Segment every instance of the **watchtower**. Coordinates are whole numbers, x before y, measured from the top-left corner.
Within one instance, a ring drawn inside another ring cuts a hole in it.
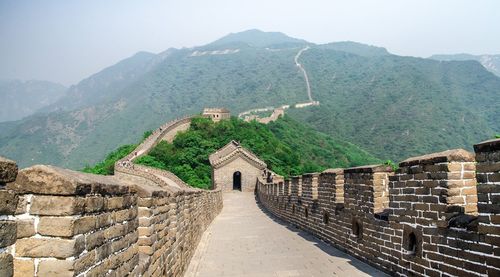
[[[217,122],[221,120],[228,119],[230,118],[230,112],[228,109],[224,108],[205,108],[202,115],[210,118],[215,122]]]

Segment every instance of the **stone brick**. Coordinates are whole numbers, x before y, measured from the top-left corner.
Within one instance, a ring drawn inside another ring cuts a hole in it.
[[[24,260],[26,259],[15,259],[14,262],[14,276],[16,277],[35,276],[35,267],[34,260],[32,259]],[[45,276],[43,275],[38,275],[41,276]],[[0,276],[2,276],[1,273]]]
[[[74,261],[66,260],[43,260],[39,262],[38,271],[38,276],[62,277],[69,277],[74,276],[73,265]]]
[[[13,276],[13,260],[12,255],[11,255],[7,253],[0,253],[0,276],[11,277]]]
[[[85,198],[85,211],[89,213],[101,211],[104,207],[104,198],[101,196],[91,196]]]
[[[481,163],[477,164],[477,172],[496,172],[500,171],[500,162],[495,162],[497,163]]]
[[[108,257],[112,254],[111,247],[111,243],[107,243],[97,248],[96,249],[96,256],[97,260],[102,260]]]
[[[14,192],[9,190],[1,189],[0,190],[0,214],[5,215],[11,215],[15,213],[18,201],[18,198]]]
[[[0,183],[7,183],[15,181],[18,173],[18,169],[17,164],[13,161],[0,156]]]
[[[127,231],[127,225],[125,224],[117,224],[119,225],[114,225],[105,230],[105,234],[104,234],[106,239],[112,239],[121,236],[125,235]]]
[[[491,173],[493,174],[489,174],[488,177],[488,181],[491,182],[500,182],[500,173]]]
[[[96,229],[96,218],[93,216],[83,216],[85,217],[76,218],[74,221],[74,226],[73,233],[76,234],[81,234],[86,233],[92,231]]]
[[[96,263],[96,252],[97,251],[93,250],[91,251],[86,253],[75,260],[74,265],[74,270],[76,274],[80,273],[86,270],[92,266]]]
[[[74,256],[77,254],[77,247],[76,240],[72,239],[42,238],[25,238],[17,240],[16,245],[16,256],[30,257],[37,258],[45,257],[62,258],[66,258]]]
[[[74,217],[47,217],[43,216],[45,217],[40,217],[40,220],[38,224],[38,233],[45,236],[68,237],[72,237],[74,234]]]
[[[463,168],[463,164],[461,163],[451,163],[447,164],[447,171],[453,172],[451,171],[456,171],[460,172]]]
[[[122,210],[114,212],[114,221],[118,223],[121,222],[126,221],[130,219],[130,215],[133,214],[132,210],[126,209],[124,210]]]
[[[81,214],[84,209],[84,202],[82,198],[69,196],[53,196],[35,195],[32,199],[30,210],[30,214],[39,215],[72,215]]]
[[[27,219],[25,220],[18,220],[17,223],[17,238],[31,237],[31,236],[35,235],[35,232],[34,219]]]
[[[102,245],[105,241],[104,229],[96,232],[94,232],[87,235],[86,236],[86,248],[88,251],[93,249],[97,247]]]
[[[28,212],[27,209],[28,199],[28,195],[18,195],[18,199],[17,206],[15,212],[16,215],[24,214]]]
[[[37,165],[20,171],[17,181],[9,185],[10,188],[21,193],[49,194],[58,195],[72,195],[89,193],[91,190],[91,184],[83,184],[61,172],[62,169],[50,166]]]
[[[108,210],[121,209],[124,205],[124,198],[122,197],[112,197],[106,199],[106,206]]]
[[[17,223],[14,221],[0,221],[0,248],[8,246],[14,244],[17,238]]]
[[[465,204],[465,200],[463,196],[453,196],[451,197],[447,197],[446,200],[448,204]]]
[[[96,228],[103,228],[112,224],[113,223],[112,216],[110,213],[102,213],[104,214],[97,215],[96,222]]]

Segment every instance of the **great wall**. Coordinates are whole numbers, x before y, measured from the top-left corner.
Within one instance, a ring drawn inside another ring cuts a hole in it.
[[[115,163],[115,176],[100,176],[72,171],[51,166],[38,165],[18,171],[16,163],[0,157],[0,276],[182,276],[203,232],[222,208],[222,194],[220,190],[203,190],[190,187],[170,172],[132,163],[135,159],[145,154],[162,140],[172,141],[178,131],[189,129],[192,117],[185,117],[167,123],[158,128],[127,156]]]
[[[275,178],[273,183],[259,176],[256,181],[256,196],[260,205],[275,216],[300,228],[355,257],[392,275],[411,276],[500,276],[500,139],[474,144],[475,154],[459,149],[446,151],[408,159],[400,163],[396,172],[384,164],[342,169],[335,169],[293,177],[289,180]],[[165,124],[156,130],[126,157],[115,163],[115,176],[100,176],[77,172],[52,166],[37,165],[19,171],[15,162],[0,157],[0,276],[181,276],[185,273],[205,230],[223,208],[223,194],[220,189],[203,190],[190,187],[170,172],[132,163],[135,159],[145,154],[162,140],[172,141],[176,133],[189,128],[192,117],[185,117]]]
[[[461,149],[451,150],[408,159],[399,164],[399,168],[395,173],[389,166],[377,165],[331,170],[299,176],[277,183],[268,183],[259,178],[257,189],[257,196],[262,205],[273,214],[307,231],[354,256],[393,275],[410,276],[500,276],[500,138],[474,145],[476,155]]]
[[[272,107],[256,108],[245,111],[238,114],[238,117],[246,121],[250,121],[255,120],[263,124],[267,124],[276,120],[281,116],[285,115],[285,110],[290,108],[291,106],[295,108],[304,108],[312,106],[317,106],[321,103],[319,101],[313,100],[309,79],[307,73],[305,69],[299,61],[299,59],[302,53],[311,48],[308,46],[300,49],[295,56],[294,59],[295,66],[298,67],[304,78],[308,100],[308,101],[302,103],[298,103],[291,105],[282,105],[278,107]],[[262,117],[254,113],[263,112],[267,112],[272,111],[271,115],[266,117]],[[266,48],[268,51],[272,51],[272,49]],[[275,49],[274,51],[280,51]]]

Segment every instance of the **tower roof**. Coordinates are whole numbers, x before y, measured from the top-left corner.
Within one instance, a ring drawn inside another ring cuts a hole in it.
[[[266,163],[258,158],[258,157],[249,150],[243,147],[236,141],[233,140],[209,156],[210,163],[214,168],[218,168],[223,166],[227,164],[237,158],[240,157],[246,160],[257,167],[263,169],[267,167]]]

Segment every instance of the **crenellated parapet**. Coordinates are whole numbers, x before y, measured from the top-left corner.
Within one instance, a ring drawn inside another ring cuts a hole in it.
[[[479,231],[484,234],[493,233],[500,234],[500,140],[496,139],[476,144],[474,147],[476,154],[477,163],[476,168],[477,176],[478,210],[480,222],[479,223]],[[500,238],[498,242],[500,246]]]
[[[56,167],[38,165],[18,171],[15,162],[0,158],[0,235],[0,276],[103,276],[111,273],[117,276],[181,276],[186,269],[203,232],[222,208],[222,195],[220,190],[210,191],[190,188],[182,184],[167,172],[137,165],[127,174],[119,171],[116,176],[103,176],[77,172]]]
[[[15,181],[18,173],[18,169],[17,164],[13,161],[0,157],[0,276],[13,276],[14,266],[13,257],[11,251],[9,251],[16,242],[17,238],[17,233],[18,223],[12,218],[16,212],[17,206],[19,199],[15,192],[7,187],[7,183]]]
[[[379,165],[330,170],[320,173],[297,176],[285,181],[283,200],[268,196],[269,191],[264,189],[273,185],[259,182],[257,194],[263,206],[277,216],[309,232],[355,256],[394,275],[409,276],[500,276],[500,196],[500,138],[474,145],[476,154],[460,149],[450,150],[407,159],[399,164],[399,169],[394,173],[389,166]],[[313,193],[317,189],[317,198]]]
[[[371,165],[365,166],[344,169],[344,192],[345,190],[344,199],[346,209],[352,211],[353,214],[359,213],[372,214],[382,213],[389,206],[388,185],[388,177],[393,174],[391,167],[384,165]]]

